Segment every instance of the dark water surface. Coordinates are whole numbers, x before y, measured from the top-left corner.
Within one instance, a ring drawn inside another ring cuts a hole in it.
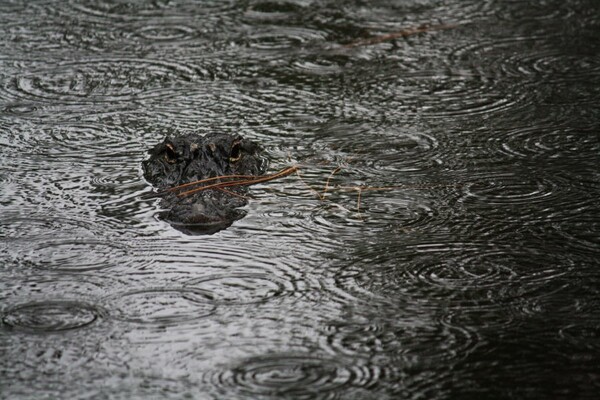
[[[0,399],[369,399],[596,398],[600,390],[600,4],[597,0],[233,1],[127,0],[2,1],[0,8]],[[296,176],[253,187],[247,216],[213,236],[186,236],[157,218],[158,200],[143,197],[153,189],[142,177],[141,162],[166,133],[238,132],[262,144],[271,158],[271,172],[299,162],[304,183]],[[425,25],[430,29],[394,39],[381,37]],[[320,200],[306,185],[321,190],[331,175],[326,200]]]

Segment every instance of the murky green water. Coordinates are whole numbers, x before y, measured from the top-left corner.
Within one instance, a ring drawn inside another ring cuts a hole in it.
[[[596,398],[600,390],[600,4],[593,0],[501,1],[415,0],[409,1],[1,1],[0,11],[0,399],[307,399]],[[213,236],[186,236],[157,218],[159,201],[143,197],[153,189],[142,177],[141,162],[166,133],[237,132],[260,143],[269,154],[272,172],[298,162],[301,174],[254,187],[246,217]],[[330,179],[323,201],[312,190],[321,191]]]

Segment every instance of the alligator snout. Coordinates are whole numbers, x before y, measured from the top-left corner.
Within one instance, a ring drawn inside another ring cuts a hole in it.
[[[160,217],[170,223],[174,228],[189,234],[211,234],[226,228],[247,213],[240,208],[247,205],[248,188],[242,185],[224,188],[214,185],[229,176],[260,176],[266,171],[267,160],[262,156],[260,147],[255,143],[240,136],[223,133],[212,133],[204,136],[193,134],[173,137],[169,136],[149,151],[150,157],[143,162],[144,178],[158,189],[162,198],[160,204],[162,209]],[[172,188],[208,179],[215,189],[183,192],[171,190]]]

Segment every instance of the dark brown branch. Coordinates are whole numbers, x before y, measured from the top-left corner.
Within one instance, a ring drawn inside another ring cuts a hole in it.
[[[391,41],[402,37],[406,37],[414,35],[419,33],[423,33],[438,30],[442,30],[454,28],[457,26],[444,24],[442,25],[422,25],[418,27],[414,28],[409,28],[399,31],[387,34],[380,35],[365,39],[361,39],[348,44],[343,47],[350,48],[378,44],[384,42]]]

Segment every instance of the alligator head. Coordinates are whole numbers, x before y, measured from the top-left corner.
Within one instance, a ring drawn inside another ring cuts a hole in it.
[[[192,134],[174,137],[167,136],[164,140],[149,151],[150,156],[143,164],[144,178],[158,189],[162,196],[161,207],[165,210],[159,215],[178,230],[190,234],[211,234],[229,226],[236,220],[244,216],[246,211],[238,209],[247,204],[246,194],[248,190],[245,186],[229,187],[225,190],[221,189],[209,189],[186,194],[169,191],[173,187],[209,178],[228,175],[262,175],[266,169],[266,159],[261,156],[259,147],[251,141],[238,136],[220,133],[213,133],[203,136]]]

